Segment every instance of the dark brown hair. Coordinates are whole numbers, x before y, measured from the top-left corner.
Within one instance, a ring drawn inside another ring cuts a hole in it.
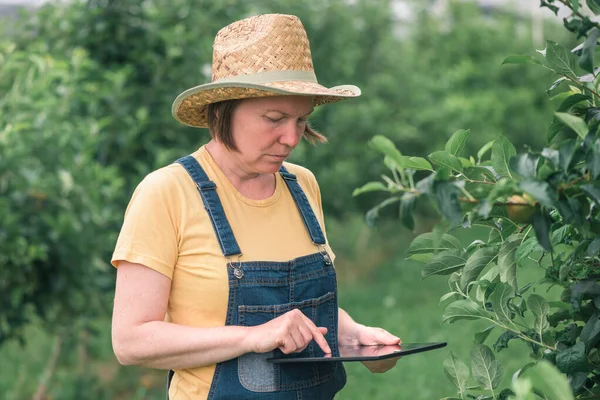
[[[238,151],[232,136],[231,123],[233,112],[242,100],[236,99],[208,104],[208,124],[211,137],[224,144],[227,149],[234,151]],[[303,135],[303,137],[313,144],[317,142],[322,143],[328,142],[326,137],[314,129],[307,123]]]

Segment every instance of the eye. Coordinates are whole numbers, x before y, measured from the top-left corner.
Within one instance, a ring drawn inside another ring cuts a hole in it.
[[[305,118],[299,118],[297,121],[298,124],[303,124],[307,123],[307,119]]]
[[[269,121],[273,123],[277,123],[282,121],[283,117],[273,117],[265,116],[265,118]]]

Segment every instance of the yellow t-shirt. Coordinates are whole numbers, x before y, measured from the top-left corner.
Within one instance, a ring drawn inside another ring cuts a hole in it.
[[[181,165],[173,164],[151,173],[138,185],[130,201],[111,262],[116,268],[120,259],[145,265],[172,279],[166,320],[187,326],[206,327],[224,326],[228,302],[227,260],[223,255],[211,223],[195,184]],[[317,248],[312,242],[294,201],[281,175],[276,173],[276,189],[272,196],[263,200],[251,200],[240,194],[215,163],[204,146],[192,154],[199,162],[210,179],[215,182],[224,211],[243,254],[242,261],[285,261],[316,252]],[[170,390],[170,398],[178,400],[188,399],[198,400],[207,398],[215,369],[213,365],[199,368],[176,371]],[[284,163],[289,172],[295,174],[324,232],[324,221],[319,188],[314,176],[308,169],[289,163]],[[333,254],[327,244],[327,250],[333,259]]]

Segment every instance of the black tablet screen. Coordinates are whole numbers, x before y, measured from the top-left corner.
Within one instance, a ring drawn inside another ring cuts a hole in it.
[[[299,354],[281,355],[267,359],[268,362],[279,363],[316,362],[349,361],[369,361],[378,360],[403,356],[441,348],[446,346],[447,342],[437,342],[433,343],[403,343],[400,345],[391,345],[385,346],[381,345],[367,346],[339,346],[340,357],[334,357],[330,354],[325,354],[321,356],[310,357],[300,356]]]

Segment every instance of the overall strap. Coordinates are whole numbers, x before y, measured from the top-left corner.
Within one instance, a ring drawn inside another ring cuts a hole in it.
[[[297,180],[296,175],[289,173],[283,165],[279,172],[283,178],[296,204],[313,243],[321,245],[327,244],[319,223],[311,207],[305,194]]]
[[[240,249],[223,209],[222,204],[216,191],[216,184],[210,180],[196,159],[192,156],[188,155],[177,160],[176,162],[182,165],[194,181],[199,191],[212,224],[220,246],[224,256],[228,257],[234,255],[241,254]]]

